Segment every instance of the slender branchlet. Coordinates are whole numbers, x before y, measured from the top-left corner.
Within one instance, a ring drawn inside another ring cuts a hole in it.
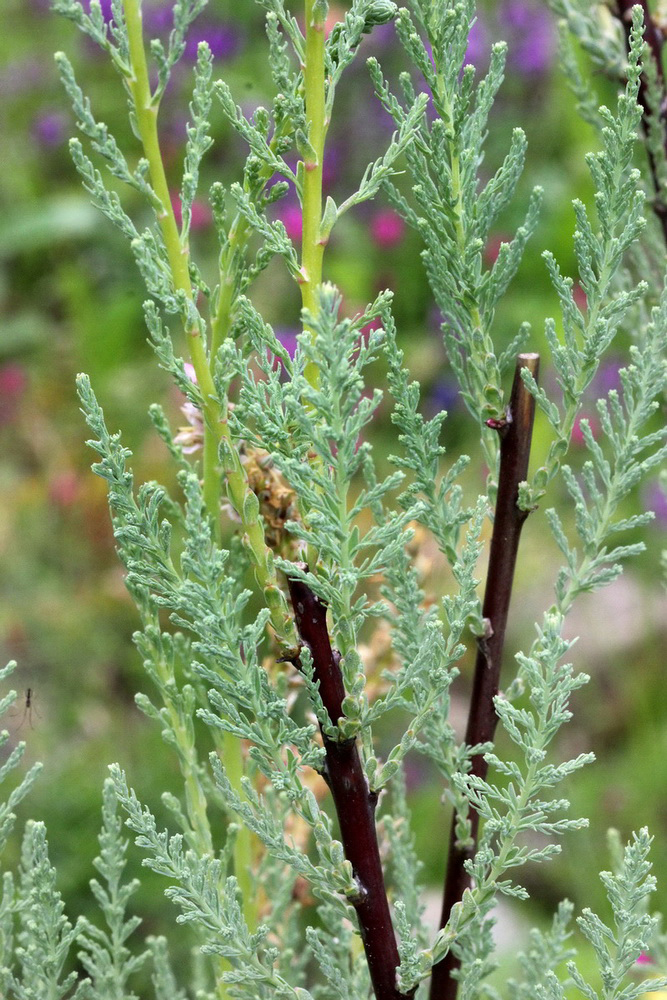
[[[632,0],[615,0],[615,12],[622,25],[628,48],[630,47],[634,5],[642,8],[644,27],[644,39],[650,52],[649,59],[652,64],[657,93],[652,93],[648,78],[648,65],[642,75],[639,88],[638,101],[642,108],[642,123],[644,131],[648,136],[656,118],[660,131],[663,150],[663,157],[658,157],[648,142],[647,151],[654,191],[652,207],[661,227],[666,244],[667,242],[667,192],[665,188],[665,178],[661,166],[667,151],[667,131],[664,126],[667,121],[667,91],[665,85],[663,58],[663,52],[665,41],[665,26],[657,23],[646,0],[642,0],[637,4]]]
[[[485,633],[477,638],[477,652],[465,739],[469,747],[488,745],[493,741],[498,719],[495,703],[499,690],[507,623],[521,532],[529,512],[519,507],[519,485],[527,480],[535,409],[535,403],[522,378],[522,370],[526,368],[537,383],[540,357],[536,354],[520,354],[517,360],[511,394],[505,417],[492,425],[500,436],[500,461],[497,493],[482,614]],[[461,818],[454,813],[451,823],[440,927],[445,927],[455,904],[462,900],[465,890],[471,887],[471,877],[464,864],[473,859],[477,848],[480,816],[473,807],[466,818],[466,839],[461,841]],[[459,982],[450,973],[461,966],[458,959],[451,950],[444,960],[433,967],[430,1000],[455,1000]],[[487,777],[489,766],[483,752],[477,752],[470,758],[470,773],[483,780]]]

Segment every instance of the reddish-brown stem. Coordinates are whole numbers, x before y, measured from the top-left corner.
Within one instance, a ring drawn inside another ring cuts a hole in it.
[[[527,368],[536,380],[539,372],[539,355],[522,353],[517,360],[511,396],[505,420],[489,424],[500,434],[500,461],[498,489],[483,608],[487,634],[479,639],[465,741],[470,746],[492,741],[497,723],[494,700],[498,693],[504,642],[520,534],[528,512],[517,507],[519,484],[527,478],[535,404],[520,375],[521,368]],[[470,807],[471,846],[461,845],[457,839],[455,814],[451,824],[441,920],[441,928],[446,925],[453,906],[462,899],[464,891],[472,882],[463,864],[475,855],[480,816]],[[451,951],[433,969],[429,1000],[455,1000],[459,983],[451,974],[459,968],[460,962]],[[484,780],[489,767],[482,754],[471,757],[471,772]]]
[[[339,823],[341,838],[346,857],[350,862],[359,887],[358,897],[353,900],[376,1000],[406,1000],[406,995],[399,992],[396,982],[399,955],[386,892],[375,824],[376,794],[371,792],[363,770],[356,739],[334,739],[323,732],[325,755],[325,778],[331,791]],[[326,606],[302,580],[287,579],[300,639],[310,650],[315,678],[319,685],[320,696],[332,724],[336,725],[343,712],[342,706],[345,690],[338,652],[332,648],[326,618]]]
[[[643,8],[644,30],[644,38],[654,59],[661,92],[660,111],[660,120],[664,128],[667,118],[667,96],[665,88],[665,79],[662,58],[662,54],[665,38],[663,31],[656,23],[649,9],[647,0],[616,0],[616,13],[623,27],[629,47],[632,24],[632,9],[636,2]],[[664,237],[667,243],[667,205],[663,199],[657,166],[652,151],[647,151],[655,192],[652,208],[661,225]],[[638,99],[643,111],[642,120],[645,134],[648,130],[648,118],[650,111],[646,76],[641,75]],[[667,131],[665,131],[663,143],[667,152]]]

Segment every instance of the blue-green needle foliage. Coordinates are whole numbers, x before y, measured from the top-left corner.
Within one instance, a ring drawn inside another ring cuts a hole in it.
[[[514,752],[506,759],[492,743],[460,743],[449,720],[450,692],[467,645],[490,635],[481,604],[479,564],[498,481],[498,428],[507,418],[506,374],[531,333],[525,323],[509,344],[498,338],[494,319],[538,224],[541,194],[536,188],[524,207],[524,221],[487,269],[482,254],[496,220],[516,196],[526,154],[526,135],[517,127],[497,173],[480,173],[494,100],[504,78],[505,45],[496,43],[484,78],[465,62],[474,0],[412,0],[400,10],[389,0],[354,0],[325,39],[326,0],[257,0],[264,11],[274,97],[249,116],[217,73],[207,44],[199,45],[180,191],[181,218],[174,215],[160,151],[157,118],[162,96],[204,0],[178,0],[168,43],[142,39],[140,0],[112,0],[109,22],[97,1],[55,0],[54,5],[107,53],[121,77],[139,150],[123,151],[82,91],[65,54],[56,58],[82,137],[71,142],[72,158],[92,199],[127,238],[148,290],[145,320],[159,362],[186,397],[191,428],[175,436],[161,407],[150,406],[151,421],[179,471],[174,497],[156,482],[136,485],[120,435],[109,430],[89,379],[79,375],[78,391],[97,457],[93,470],[107,482],[114,536],[139,617],[135,639],[150,686],[135,699],[174,754],[182,775],[182,794],[162,793],[170,827],[163,828],[119,764],[104,785],[100,850],[91,884],[100,920],[67,921],[41,823],[26,825],[19,876],[5,872],[0,903],[0,979],[3,995],[21,1000],[132,1000],[140,967],[148,964],[155,1000],[357,1000],[370,994],[373,970],[363,962],[359,934],[373,955],[362,912],[369,893],[348,855],[355,845],[340,792],[334,821],[323,777],[335,788],[335,760],[352,760],[345,789],[372,802],[364,843],[378,839],[398,951],[389,975],[403,996],[424,995],[432,966],[452,952],[460,962],[459,997],[561,1000],[572,987],[591,1000],[631,1000],[665,981],[638,984],[627,977],[642,950],[667,964],[667,942],[646,906],[653,887],[645,830],[615,854],[615,872],[601,875],[611,904],[612,924],[585,909],[573,928],[571,904],[561,904],[548,931],[533,931],[519,960],[521,975],[500,991],[486,982],[496,963],[492,932],[497,897],[526,898],[520,870],[560,851],[559,836],[587,822],[570,816],[561,785],[593,756],[558,760],[551,747],[570,714],[570,698],[586,681],[563,630],[575,598],[613,581],[642,544],[625,535],[651,516],[627,513],[626,499],[647,472],[665,464],[667,439],[656,413],[666,385],[667,303],[663,254],[644,221],[645,193],[634,155],[642,113],[659,180],[667,177],[662,149],[658,75],[645,56],[641,7],[634,8],[628,55],[597,4],[552,0],[562,24],[563,60],[583,116],[596,127],[598,149],[587,158],[595,189],[593,209],[575,200],[574,250],[587,308],[578,307],[569,278],[551,253],[543,255],[561,310],[545,329],[557,392],[548,396],[525,368],[522,376],[552,435],[545,460],[518,492],[522,512],[536,511],[560,479],[574,507],[574,527],[551,506],[543,514],[564,560],[530,648],[516,655],[516,677],[495,700],[495,711]],[[340,292],[323,279],[323,253],[339,216],[383,192],[424,238],[423,262],[439,309],[448,356],[480,438],[489,477],[484,496],[469,495],[460,480],[471,458],[447,454],[442,442],[446,413],[423,417],[419,389],[406,369],[387,291],[357,317],[346,317]],[[368,64],[378,97],[397,125],[387,149],[376,151],[359,184],[339,205],[322,197],[322,163],[338,85],[365,35],[393,20],[412,69],[424,78],[424,94],[406,69],[395,96],[375,59]],[[466,864],[472,882],[438,931],[426,928],[403,764],[414,750],[435,762],[460,845],[475,849]],[[219,240],[218,277],[210,288],[191,255],[189,236],[215,102],[249,148],[239,181],[207,191]],[[192,970],[174,972],[164,937],[137,942],[140,919],[129,910],[137,881],[125,881],[126,824],[147,867],[166,879],[165,894],[199,952]],[[303,331],[291,357],[253,302],[253,280],[277,257],[301,289]],[[621,329],[633,339],[619,386],[597,402],[599,433],[580,421],[587,457],[580,470],[567,463],[570,437],[599,365]],[[450,567],[454,587],[437,602],[427,602],[413,554],[416,531],[430,534]],[[596,66],[623,80],[615,109],[596,108],[568,31]],[[390,472],[376,463],[366,432],[381,403],[388,407],[399,435]],[[298,248],[268,210],[292,188],[303,208],[303,245]],[[0,848],[12,830],[15,807],[37,776],[33,766],[0,805]],[[370,687],[361,649],[377,631],[389,650]],[[590,983],[576,963],[576,925],[596,954],[599,973]],[[11,777],[24,751],[3,732],[0,783]],[[117,181],[143,196],[147,210],[140,225],[125,212]],[[377,724],[399,726],[389,753],[378,753]],[[311,599],[314,617],[287,597],[287,582]],[[326,636],[300,640],[326,606]],[[380,364],[387,375],[388,403],[372,379]],[[650,107],[639,106],[641,72],[646,73]],[[333,706],[325,671],[333,672],[340,697]],[[471,766],[483,753],[490,768],[483,778]],[[78,954],[80,976],[66,963]]]

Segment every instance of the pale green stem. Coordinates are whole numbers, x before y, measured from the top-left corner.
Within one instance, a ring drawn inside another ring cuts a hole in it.
[[[149,170],[152,187],[161,203],[162,211],[158,213],[158,220],[168,257],[175,290],[184,292],[188,299],[193,300],[193,291],[189,271],[189,249],[182,244],[173,208],[159,143],[157,122],[158,106],[152,99],[143,36],[140,0],[125,0],[125,13],[132,74],[127,83],[133,99],[136,122]],[[218,535],[221,480],[218,464],[216,440],[217,406],[215,400],[215,389],[199,326],[195,324],[186,326],[186,330],[192,362],[203,399],[205,444],[204,451],[204,493],[209,513]]]
[[[242,216],[237,215],[229,232],[228,243],[221,257],[220,266],[220,288],[218,305],[216,314],[211,323],[212,334],[211,343],[211,359],[215,358],[219,348],[230,332],[234,299],[234,262],[237,255],[247,244],[251,231],[247,222]]]
[[[300,282],[303,307],[309,310],[313,316],[317,315],[319,307],[317,291],[322,280],[323,256],[326,242],[321,235],[323,159],[327,127],[325,103],[325,21],[313,14],[314,0],[305,0],[305,15],[306,35],[304,77],[306,119],[310,127],[309,138],[314,154],[304,160],[302,257]],[[309,363],[304,371],[310,384],[316,387],[318,383],[318,370],[316,365]]]

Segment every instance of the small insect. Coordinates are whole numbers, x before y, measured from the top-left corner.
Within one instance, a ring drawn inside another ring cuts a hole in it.
[[[36,709],[34,709],[34,692],[32,687],[28,687],[25,692],[25,697],[23,713],[21,720],[15,731],[17,732],[23,725],[27,718],[29,724],[31,729],[33,728],[33,709],[37,715]]]

